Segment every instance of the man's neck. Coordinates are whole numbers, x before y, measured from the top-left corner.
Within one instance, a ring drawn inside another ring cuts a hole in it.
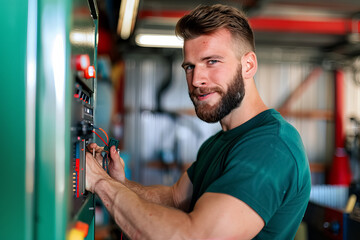
[[[260,113],[268,109],[268,108],[264,103],[259,95],[258,91],[257,91],[256,87],[252,86],[252,87],[248,88],[246,92],[245,96],[240,106],[234,109],[226,116],[220,121],[221,126],[223,131],[227,131],[239,126],[246,122]]]

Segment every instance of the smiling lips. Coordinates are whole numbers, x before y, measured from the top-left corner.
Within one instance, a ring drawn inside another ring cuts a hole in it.
[[[208,98],[213,94],[216,92],[211,92],[209,93],[204,94],[200,95],[197,95],[197,99],[200,101],[202,101]]]
[[[212,96],[217,93],[221,96],[222,96],[222,92],[223,92],[221,88],[216,86],[214,87],[208,87],[196,88],[191,92],[191,96],[194,100],[199,101],[199,102],[204,101],[208,99]]]
[[[197,88],[193,90],[192,94],[191,94],[194,99],[195,97],[197,101],[203,101],[209,98],[214,94],[218,92],[219,94],[221,91],[221,89],[214,87],[216,88]]]

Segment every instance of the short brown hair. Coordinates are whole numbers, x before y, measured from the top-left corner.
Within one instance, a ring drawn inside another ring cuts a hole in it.
[[[210,34],[222,28],[229,30],[232,35],[234,41],[240,41],[247,45],[248,51],[255,51],[254,35],[247,18],[243,12],[234,7],[218,4],[210,6],[200,5],[188,14],[182,17],[177,23],[175,31],[176,35],[186,40],[190,40],[203,35]]]

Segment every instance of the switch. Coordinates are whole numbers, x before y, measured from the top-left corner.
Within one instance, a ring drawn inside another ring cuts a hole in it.
[[[84,71],[84,76],[86,79],[95,78],[96,73],[95,68],[94,66],[88,66]]]
[[[75,62],[76,70],[79,71],[83,71],[87,69],[90,65],[90,59],[88,55],[84,54],[80,55],[75,56]]]
[[[74,93],[74,98],[79,98],[81,93],[82,92],[78,89],[77,88],[75,95]]]

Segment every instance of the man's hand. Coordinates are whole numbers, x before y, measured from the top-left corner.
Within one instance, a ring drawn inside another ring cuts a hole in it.
[[[103,179],[110,178],[98,162],[93,156],[92,153],[87,152],[86,155],[86,189],[91,192],[94,193],[95,191],[95,187],[98,182]]]
[[[121,158],[116,150],[115,146],[112,146],[110,149],[110,159],[108,169],[109,167],[109,172],[110,176],[116,180],[121,182],[121,183],[125,184],[125,180],[126,180],[125,176],[125,172],[124,170],[125,164],[122,158]]]
[[[124,169],[125,165],[123,160],[119,155],[116,150],[115,146],[110,147],[110,156],[109,163],[108,167],[110,176],[116,180],[119,181],[124,184],[125,182],[125,173]],[[92,143],[87,146],[89,152],[91,153],[95,150],[95,157],[97,161],[100,165],[101,167],[103,158],[101,154],[104,150],[103,151],[104,147],[98,147],[96,143]]]
[[[96,161],[101,165],[99,166],[102,166],[102,162],[103,158],[101,154],[104,150],[104,148],[103,147],[99,147],[96,143],[90,143],[87,147],[88,151],[91,153],[95,153],[95,157]]]

